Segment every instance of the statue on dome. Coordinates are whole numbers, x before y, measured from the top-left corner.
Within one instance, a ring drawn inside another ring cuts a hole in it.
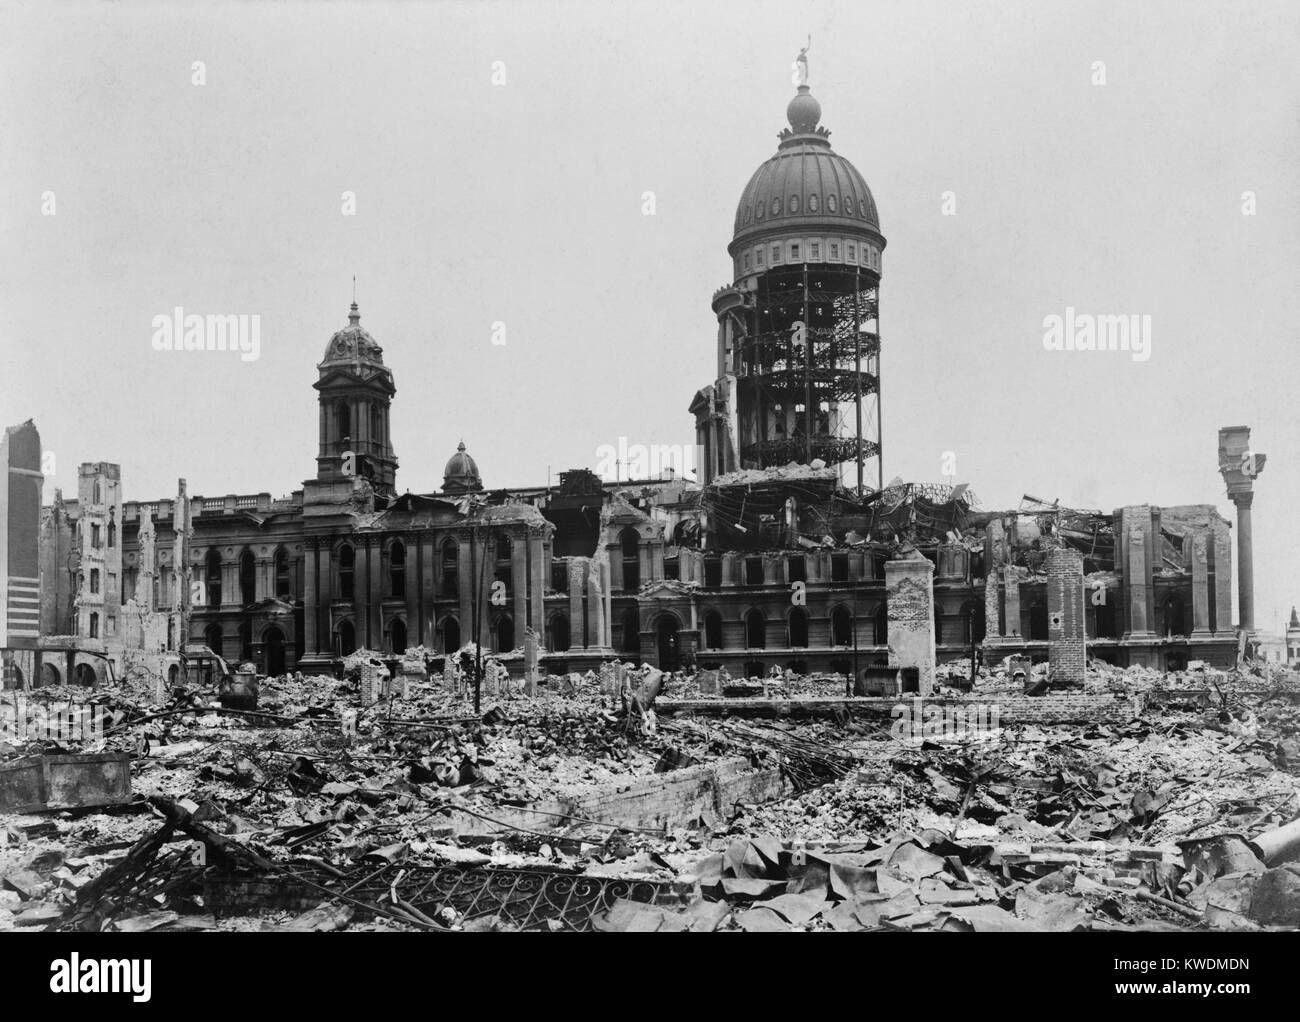
[[[807,53],[811,45],[811,37],[809,34],[807,45],[800,50],[799,54],[792,65],[792,84],[799,86],[807,85],[809,80],[809,73]]]

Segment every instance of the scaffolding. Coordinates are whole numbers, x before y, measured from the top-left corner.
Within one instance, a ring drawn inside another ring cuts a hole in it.
[[[810,464],[817,458],[829,466],[855,462],[858,493],[864,492],[865,461],[877,459],[877,489],[881,484],[879,377],[879,278],[856,267],[800,264],[771,270],[760,277],[749,308],[749,326],[740,344],[738,383],[742,422],[740,457],[746,467],[769,468],[796,462]]]

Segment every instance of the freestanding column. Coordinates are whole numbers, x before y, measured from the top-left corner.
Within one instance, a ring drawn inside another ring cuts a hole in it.
[[[1245,426],[1220,428],[1219,433],[1219,470],[1225,482],[1228,496],[1237,508],[1238,611],[1240,628],[1247,632],[1253,631],[1253,575],[1251,517],[1254,479],[1263,471],[1266,456],[1252,451],[1250,445],[1250,428]]]
[[[935,670],[935,643],[933,581],[934,565],[927,558],[889,560],[885,565],[885,578],[889,658],[890,666],[918,669],[919,695],[929,695],[933,690]]]
[[[1232,497],[1237,510],[1237,530],[1238,590],[1239,620],[1241,628],[1249,632],[1254,630],[1253,609],[1253,582],[1252,527],[1251,511],[1253,500],[1253,493],[1246,493]]]

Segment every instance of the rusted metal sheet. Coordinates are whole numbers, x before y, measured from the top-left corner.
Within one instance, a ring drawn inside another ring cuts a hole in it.
[[[27,813],[122,804],[131,800],[130,754],[101,753],[97,754],[62,754],[26,757],[0,766],[0,812]]]

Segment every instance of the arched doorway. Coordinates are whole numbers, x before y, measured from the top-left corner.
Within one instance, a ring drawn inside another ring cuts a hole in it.
[[[766,624],[765,619],[761,611],[754,609],[747,613],[745,620],[746,636],[746,648],[761,649],[766,645],[765,638]]]
[[[47,662],[42,665],[40,684],[43,686],[57,686],[62,684],[62,677],[59,671],[54,665]]]
[[[680,654],[678,636],[680,623],[676,617],[670,614],[664,614],[657,620],[656,627],[658,666],[662,671],[673,671],[678,669],[680,665]]]
[[[74,680],[75,684],[85,687],[91,687],[95,686],[97,679],[96,671],[91,665],[83,662],[76,665],[74,672]]]
[[[391,653],[400,654],[405,652],[407,645],[407,630],[405,622],[401,618],[396,618],[390,623],[390,643]]]
[[[345,657],[356,651],[355,627],[350,620],[345,620],[338,625],[337,631],[339,655]]]
[[[277,627],[273,626],[268,629],[263,638],[265,652],[266,670],[267,675],[276,676],[285,673],[285,646],[283,632]]]
[[[455,654],[461,646],[459,622],[456,618],[449,617],[443,620],[441,627],[443,642],[443,652],[447,654]]]

